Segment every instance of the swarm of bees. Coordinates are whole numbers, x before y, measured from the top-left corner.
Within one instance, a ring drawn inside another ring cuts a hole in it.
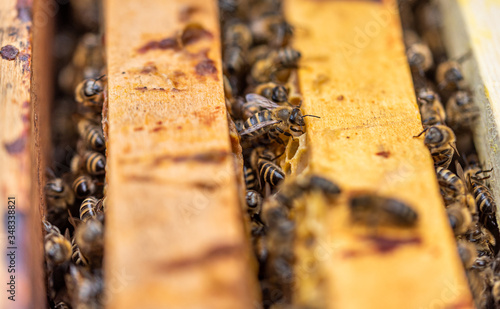
[[[105,99],[106,77],[103,72],[104,62],[102,40],[100,35],[90,32],[81,35],[73,54],[59,71],[58,95],[61,103],[54,108],[64,110],[71,126],[62,128],[54,127],[54,131],[74,132],[74,135],[64,133],[65,138],[55,145],[56,149],[65,147],[73,150],[62,160],[56,161],[48,171],[45,193],[47,207],[43,221],[46,278],[48,303],[51,308],[81,308],[90,309],[103,307],[103,281],[102,264],[104,248],[104,216],[106,205],[104,192],[106,159],[105,155],[106,143],[102,127],[102,108]],[[72,104],[71,109],[63,104]],[[77,112],[68,114],[68,110]]]
[[[424,144],[428,147],[434,161],[437,177],[451,227],[456,237],[459,253],[463,263],[477,308],[498,308],[500,304],[500,257],[497,245],[499,234],[496,218],[496,204],[486,183],[492,171],[482,167],[475,152],[474,146],[470,142],[475,123],[479,117],[479,109],[475,104],[473,96],[464,78],[462,64],[471,57],[470,51],[457,59],[448,59],[440,35],[439,12],[434,2],[423,1],[401,2],[404,24],[407,55],[414,81],[415,89],[424,129],[418,136],[424,135]]]

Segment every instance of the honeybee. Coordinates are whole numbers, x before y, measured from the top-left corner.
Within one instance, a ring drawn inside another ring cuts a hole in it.
[[[80,214],[80,219],[83,223],[87,221],[91,218],[95,218],[96,214],[96,208],[97,204],[99,201],[98,199],[92,196],[87,198],[81,203],[81,204],[79,212]]]
[[[78,246],[75,241],[75,238],[73,237],[71,242],[72,248],[72,252],[71,259],[75,265],[80,266],[86,266],[89,264],[88,263],[84,256],[82,255],[80,250]]]
[[[438,84],[439,90],[455,91],[458,89],[462,89],[465,85],[462,68],[459,62],[454,60],[449,60],[439,64],[436,70],[436,74],[435,79]]]
[[[477,255],[476,250],[473,244],[465,240],[462,239],[457,241],[457,247],[459,254],[461,260],[463,264],[465,269],[470,269],[473,265],[477,257]]]
[[[245,51],[240,48],[241,47],[235,46],[228,46],[224,51],[224,59],[223,63],[224,63],[225,72],[232,74],[241,74],[245,69],[247,65],[245,58]]]
[[[286,48],[282,48],[278,49],[274,55],[271,54],[271,56],[274,56],[274,63],[281,68],[297,68],[298,62],[299,61],[301,57],[301,53],[298,51],[294,49],[289,47],[284,47]]]
[[[293,33],[293,27],[284,19],[282,15],[278,14],[271,14],[253,20],[250,25],[251,30],[256,42],[261,44],[270,43],[273,45],[271,46],[279,47],[287,45]]]
[[[349,204],[351,219],[354,222],[359,222],[376,227],[382,224],[399,227],[412,227],[416,225],[418,221],[418,214],[412,207],[401,201],[391,198],[384,197],[373,194],[359,194],[350,199]]]
[[[69,305],[63,301],[61,301],[57,302],[54,306],[54,309],[70,309]]]
[[[408,48],[406,52],[409,63],[412,70],[422,76],[433,66],[433,57],[431,52],[429,48],[426,44],[419,42],[421,43],[414,43]]]
[[[441,193],[447,205],[452,203],[456,201],[459,196],[466,194],[467,190],[465,185],[461,179],[455,174],[449,170],[442,167],[437,167],[436,170],[437,179],[440,186]]]
[[[74,180],[72,185],[73,191],[76,197],[81,199],[89,196],[95,193],[96,191],[96,187],[95,183],[92,179],[92,178],[87,175],[81,175]]]
[[[487,291],[487,284],[485,276],[483,271],[475,270],[476,269],[471,269],[467,271],[467,277],[470,288],[477,308],[485,308],[487,301],[488,294]]]
[[[492,293],[491,291],[494,302],[494,304],[495,308],[496,308],[500,307],[500,278],[497,277],[499,276],[495,276],[495,278],[493,282]]]
[[[288,91],[286,87],[282,85],[277,84],[273,82],[268,82],[270,83],[261,84],[256,87],[255,92],[256,93],[266,98],[275,102],[280,103],[288,102]]]
[[[439,167],[448,168],[453,156],[456,149],[455,144],[456,138],[454,132],[448,127],[444,125],[434,125],[424,129],[420,134],[414,137],[418,137],[425,133],[424,143],[429,149],[433,158],[435,167]]]
[[[479,222],[475,222],[475,224],[466,232],[465,236],[467,240],[475,244],[477,251],[479,256],[485,256],[483,255],[493,256],[494,251],[494,247],[496,243],[495,239],[491,232],[480,224]]]
[[[93,176],[99,175],[103,175],[105,172],[106,163],[106,159],[104,155],[100,153],[96,152],[89,151],[84,153],[83,157],[75,156],[75,162],[72,162],[72,165],[75,165],[75,167],[72,166],[72,171],[74,167],[77,171],[83,169],[89,174]]]
[[[102,297],[104,286],[100,273],[91,272],[85,268],[72,265],[70,265],[68,272],[65,276],[65,281],[71,301],[73,307],[79,309],[95,309],[102,308]]]
[[[453,94],[450,98],[447,103],[446,110],[450,126],[457,129],[470,129],[477,120],[479,116],[479,109],[475,104],[469,91],[459,90]]]
[[[247,51],[252,44],[253,37],[252,39],[252,34],[249,28],[245,23],[237,22],[230,25],[226,28],[224,39],[224,44],[227,46],[236,46],[243,50]]]
[[[90,265],[95,268],[99,268],[102,263],[103,252],[104,234],[104,227],[99,216],[88,218],[85,222],[79,224],[75,232],[75,241],[80,250],[81,254],[85,257],[89,264]]]
[[[44,243],[45,255],[46,259],[50,265],[60,265],[70,260],[72,251],[70,242],[62,235],[57,227],[51,224],[47,221],[43,219],[43,223],[45,232]]]
[[[65,181],[61,178],[53,178],[55,179],[48,180],[45,186],[45,194],[47,202],[48,207],[53,211],[57,212],[66,211],[67,208],[74,203],[74,197],[73,193],[71,189]]]
[[[251,161],[252,168],[256,170],[259,176],[260,187],[263,187],[262,183],[268,183],[274,187],[281,183],[285,179],[285,175],[282,169],[276,164],[272,162],[275,158],[274,154],[269,150],[262,147],[256,147],[252,152],[250,161]]]
[[[419,99],[419,106],[421,117],[422,125],[425,127],[436,125],[444,125],[446,117],[445,111],[440,101],[435,99],[431,103],[425,100]]]
[[[489,188],[483,183],[484,179],[490,178],[489,176],[481,177],[485,173],[491,172],[493,170],[488,170],[482,171],[476,157],[477,156],[470,156],[468,160],[468,165],[463,176],[466,180],[467,187],[474,197],[477,208],[480,210],[482,218],[485,222],[489,218],[493,218],[494,222],[494,215],[496,211],[496,204],[491,192]],[[459,168],[457,165],[457,170]]]
[[[470,213],[468,209],[457,203],[450,206],[446,209],[449,221],[452,228],[455,234],[456,235],[460,235],[466,233],[469,228],[472,222],[472,218]]]
[[[292,181],[284,184],[281,188],[280,191],[275,194],[275,198],[283,205],[291,209],[294,201],[309,193],[319,192],[328,198],[337,197],[341,192],[340,187],[335,183],[319,175],[315,175],[307,174],[307,175],[298,177]]]
[[[248,190],[258,190],[259,186],[259,184],[254,172],[254,170],[250,167],[244,166],[244,176],[246,188]]]
[[[101,108],[104,100],[104,84],[102,80],[103,76],[96,79],[89,78],[84,80],[80,83],[78,85],[75,90],[75,100],[79,103],[85,106],[96,107]]]
[[[231,102],[231,114],[234,118],[239,119],[246,120],[262,110],[261,106],[256,102],[255,101],[245,102],[244,98],[239,97],[235,97]]]
[[[259,215],[261,211],[262,207],[262,195],[256,191],[252,190],[247,190],[246,195],[247,210],[250,215],[251,218],[255,218],[254,217]]]
[[[314,115],[302,115],[300,108],[301,107],[281,106],[269,100],[262,96],[255,94],[249,94],[246,96],[247,102],[257,102],[264,110],[255,114],[246,121],[243,129],[240,133],[241,136],[247,136],[251,138],[256,138],[262,136],[267,133],[269,137],[284,145],[285,144],[281,136],[292,136],[291,132],[303,134],[302,127],[305,125],[304,118],[309,117],[321,118]]]
[[[77,126],[80,137],[84,140],[86,145],[90,148],[95,151],[102,152],[105,148],[105,141],[101,126],[99,126],[94,124],[90,121],[86,119],[82,118],[78,122]]]
[[[275,76],[276,68],[276,64],[273,58],[268,57],[264,57],[255,61],[251,68],[250,76],[255,83],[259,84],[268,82]]]
[[[420,100],[426,101],[424,102],[427,103],[431,103],[436,100],[439,101],[440,104],[441,102],[439,95],[436,92],[431,89],[427,87],[422,87],[417,91],[417,95],[418,103],[420,104],[425,103]]]

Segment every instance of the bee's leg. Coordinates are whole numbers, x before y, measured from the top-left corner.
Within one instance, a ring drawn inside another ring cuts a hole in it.
[[[306,131],[296,129],[292,127],[290,127],[290,130],[294,132],[301,132],[299,133],[304,134],[305,132]]]

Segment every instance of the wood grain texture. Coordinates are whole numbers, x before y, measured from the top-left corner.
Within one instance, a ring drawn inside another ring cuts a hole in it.
[[[462,64],[466,81],[470,86],[473,92],[475,101],[480,109],[480,119],[474,129],[474,135],[475,145],[481,161],[487,169],[493,168],[492,176],[489,181],[493,193],[496,200],[500,200],[500,146],[500,90],[499,86],[500,68],[500,1],[474,0],[475,1],[438,0],[443,18],[443,35],[446,47],[451,58],[457,58],[472,50],[473,56]],[[497,220],[500,214],[497,210]]]
[[[47,70],[40,70],[40,74],[35,78],[32,73],[32,62],[34,54],[33,32],[37,25],[32,22],[32,12],[37,12],[45,1],[39,1],[35,4],[31,1],[19,1],[7,0],[0,2],[0,167],[0,195],[2,220],[0,224],[2,228],[0,245],[5,251],[8,246],[15,247],[15,272],[7,272],[10,260],[4,253],[1,258],[2,264],[1,276],[6,283],[10,281],[10,275],[14,275],[16,288],[15,302],[8,299],[7,286],[0,297],[0,308],[24,308],[43,307],[45,303],[45,295],[42,270],[43,260],[39,196],[41,185],[39,181],[41,162],[43,157],[39,137],[45,129],[40,127],[41,119],[40,112],[47,103],[46,97],[32,98],[33,79],[51,81]],[[7,197],[16,197],[15,244],[7,243],[7,222]],[[44,32],[45,28],[38,28],[39,33]]]
[[[344,194],[335,204],[327,203],[319,196],[312,196],[302,208],[297,209],[297,240],[295,245],[298,263],[295,267],[294,302],[300,305],[309,305],[314,308],[469,308],[473,306],[465,275],[457,254],[454,239],[446,218],[430,155],[421,138],[412,138],[422,131],[419,112],[414,95],[410,72],[405,55],[400,23],[395,0],[385,0],[378,3],[367,1],[329,1],[285,0],[286,18],[297,28],[294,45],[303,55],[299,72],[299,81],[304,99],[302,107],[305,114],[319,115],[321,119],[307,118],[307,138],[302,139],[299,155],[287,154],[291,170],[322,174],[337,182],[344,189]],[[371,192],[400,199],[413,206],[420,213],[418,226],[408,230],[383,227],[375,231],[351,224],[347,206],[348,197],[355,192]],[[307,151],[302,147],[306,143]]]
[[[106,216],[106,245],[105,268],[108,289],[107,308],[251,308],[257,299],[255,274],[251,268],[249,244],[245,236],[241,206],[237,192],[235,160],[229,135],[222,83],[219,24],[216,1],[106,0],[105,4],[106,36],[108,72],[108,105],[107,109],[108,163],[107,169],[109,205]],[[192,21],[196,21],[186,33],[182,30]]]

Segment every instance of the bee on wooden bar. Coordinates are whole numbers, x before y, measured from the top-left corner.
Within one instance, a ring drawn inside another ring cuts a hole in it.
[[[261,194],[256,191],[252,190],[247,190],[246,195],[247,210],[250,215],[251,218],[255,218],[254,217],[259,215],[261,211],[263,199]]]
[[[255,89],[255,93],[256,93],[268,99],[278,103],[283,103],[288,102],[288,91],[286,87],[273,82],[258,85]]]
[[[414,137],[418,137],[425,133],[424,143],[429,149],[433,158],[435,167],[439,167],[448,168],[451,162],[456,148],[455,145],[456,138],[454,132],[448,127],[444,125],[435,125],[426,128],[418,135]]]
[[[450,126],[456,129],[469,129],[472,127],[479,117],[479,109],[474,103],[472,96],[469,91],[459,90],[452,95],[448,101],[446,108],[446,112]]]
[[[70,260],[71,256],[71,245],[69,241],[62,235],[57,227],[44,220],[43,223],[46,234],[44,238],[44,243],[45,255],[48,262],[52,265],[59,265],[64,263]]]
[[[99,175],[103,175],[105,172],[106,163],[106,159],[104,155],[100,153],[96,152],[94,152],[88,151],[90,152],[86,152],[82,158],[82,163],[84,168],[87,173],[94,176]]]
[[[447,208],[447,213],[450,224],[455,234],[456,235],[460,235],[465,233],[469,228],[472,222],[472,218],[470,213],[468,209],[457,203],[452,205]]]
[[[78,246],[75,241],[74,236],[71,241],[72,248],[72,252],[71,259],[75,265],[80,266],[86,266],[89,264],[88,263],[83,255],[82,255],[80,250]]]
[[[266,110],[259,112],[251,117],[245,122],[243,130],[240,133],[241,136],[247,136],[251,138],[256,138],[268,134],[270,138],[275,140],[279,143],[284,145],[285,144],[281,136],[289,137],[293,135],[290,132],[303,134],[302,127],[305,126],[304,117],[310,117],[321,118],[314,115],[302,115],[300,108],[301,107],[281,106],[273,102],[262,96],[255,94],[248,94],[246,97],[248,102],[254,102]]]
[[[451,203],[456,201],[459,196],[466,194],[467,190],[465,185],[461,179],[455,174],[449,170],[442,167],[437,167],[436,171],[438,182],[440,186],[441,193],[447,205]]]
[[[278,185],[285,179],[285,175],[282,169],[276,164],[272,162],[275,158],[274,154],[269,150],[262,147],[258,147],[253,150],[251,156],[251,160],[252,168],[256,170],[259,176],[259,180],[261,184],[261,188],[263,183],[268,183],[274,187]]]
[[[292,181],[284,184],[276,194],[276,199],[283,205],[289,208],[293,208],[293,202],[307,194],[318,192],[329,198],[338,196],[341,192],[340,187],[335,183],[319,175],[315,175],[307,174],[307,175],[298,177]]]
[[[433,57],[430,49],[426,44],[419,42],[421,43],[414,43],[408,48],[406,52],[409,63],[412,70],[422,76],[433,66]]]
[[[91,218],[95,218],[96,214],[96,208],[97,204],[99,201],[98,199],[92,196],[87,198],[81,203],[81,204],[79,212],[80,214],[80,219],[83,223],[87,221]]]
[[[72,185],[73,191],[76,197],[82,199],[82,198],[86,198],[92,195],[96,192],[96,185],[95,183],[90,176],[86,175],[81,175],[74,180]]]
[[[353,222],[359,222],[376,227],[381,224],[400,227],[412,227],[416,225],[418,221],[418,213],[410,206],[399,200],[384,197],[373,194],[360,194],[351,198],[349,204],[351,218]]]
[[[75,90],[75,100],[82,105],[87,106],[101,108],[104,100],[104,84],[102,80],[103,76],[96,79],[86,79],[79,84],[78,85]]]
[[[246,188],[248,190],[258,190],[259,188],[259,183],[257,178],[256,178],[254,170],[250,167],[244,166],[244,176]]]
[[[48,208],[53,210],[57,212],[61,211],[65,211],[68,207],[74,203],[74,195],[71,189],[67,183],[61,178],[53,178],[55,179],[48,180],[45,186],[45,192]]]
[[[82,118],[78,122],[77,126],[80,137],[84,140],[86,145],[91,149],[95,151],[102,152],[105,148],[105,141],[101,126],[99,126],[94,124],[90,121],[86,119]]]

